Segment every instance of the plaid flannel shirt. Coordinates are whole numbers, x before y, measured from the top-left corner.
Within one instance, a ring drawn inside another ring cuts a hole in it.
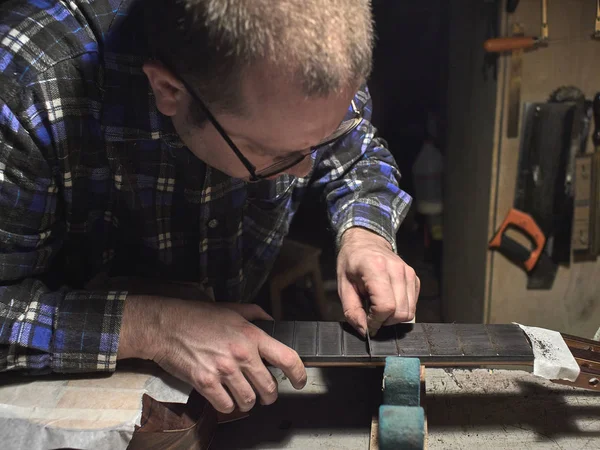
[[[395,235],[412,199],[398,187],[400,175],[388,149],[370,122],[371,104],[366,85],[357,92],[354,100],[364,112],[364,122],[350,135],[317,154],[311,176],[299,179],[285,174],[273,181],[250,184],[215,170],[193,156],[178,138],[169,119],[161,115],[141,66],[148,54],[138,12],[125,0],[9,0],[1,3],[0,8],[0,370],[22,369],[35,372],[114,371],[123,309],[128,293],[85,290],[86,282],[99,273],[201,282],[213,289],[217,301],[251,301],[268,274],[294,214],[308,189],[319,189],[324,197],[333,230],[338,239],[347,228],[359,225],[382,235],[395,247]]]

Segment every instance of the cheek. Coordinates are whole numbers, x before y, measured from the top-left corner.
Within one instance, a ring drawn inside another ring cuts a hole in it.
[[[287,170],[286,172],[291,175],[301,178],[305,177],[309,174],[313,167],[314,161],[311,157],[306,157],[303,161]]]
[[[209,134],[206,136],[194,135],[188,136],[185,143],[193,154],[208,165],[233,177],[242,178],[249,176],[247,170],[228,145],[220,136],[214,137]]]

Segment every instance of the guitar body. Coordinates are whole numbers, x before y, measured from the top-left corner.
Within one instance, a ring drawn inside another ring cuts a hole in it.
[[[187,404],[169,403],[158,402],[147,395],[143,395],[143,401],[141,424],[135,431],[127,450],[208,450],[215,434],[218,423],[218,413],[207,400],[195,391],[192,391]]]

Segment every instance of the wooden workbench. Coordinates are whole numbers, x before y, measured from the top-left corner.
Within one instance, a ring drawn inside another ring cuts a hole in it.
[[[600,449],[600,394],[555,384],[522,371],[506,370],[462,370],[426,369],[427,386],[426,403],[429,437],[428,450],[477,449],[554,449],[571,450]],[[331,449],[366,450],[369,446],[371,413],[380,401],[382,368],[330,368],[326,369],[308,368],[308,385],[302,392],[294,391],[278,370],[273,370],[280,383],[280,397],[275,404],[255,409],[249,417],[236,422],[220,425],[212,449]]]

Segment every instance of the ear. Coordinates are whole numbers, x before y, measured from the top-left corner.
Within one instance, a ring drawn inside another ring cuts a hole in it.
[[[173,116],[176,114],[181,102],[184,97],[185,89],[182,83],[166,68],[158,62],[146,62],[143,66],[143,70],[148,79],[155,96],[158,110],[163,114],[167,116]]]

